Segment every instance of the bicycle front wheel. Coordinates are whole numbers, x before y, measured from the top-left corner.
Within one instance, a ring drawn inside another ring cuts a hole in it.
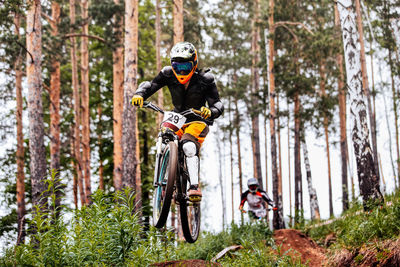
[[[178,157],[178,150],[177,145],[173,142],[169,142],[164,151],[161,158],[160,163],[160,168],[156,186],[154,190],[153,197],[153,225],[157,228],[162,228],[165,224],[167,220],[171,204],[172,197],[173,195],[174,185],[177,173]]]
[[[190,202],[186,196],[185,198],[180,201],[179,206],[180,213],[181,217],[181,223],[182,229],[185,239],[189,243],[194,243],[198,238],[200,230],[201,212],[200,202]],[[182,176],[182,183],[181,187],[184,194],[186,194],[187,190],[187,180]]]

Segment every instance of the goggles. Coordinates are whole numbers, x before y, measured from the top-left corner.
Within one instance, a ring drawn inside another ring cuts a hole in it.
[[[256,185],[250,185],[249,188],[251,190],[255,190],[259,187]]]
[[[190,62],[172,62],[172,67],[177,75],[188,75],[192,70],[194,66],[192,61],[188,61]]]

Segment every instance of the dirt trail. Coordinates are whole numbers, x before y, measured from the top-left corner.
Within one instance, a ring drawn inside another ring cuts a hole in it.
[[[297,230],[291,229],[283,229],[281,230],[276,230],[273,237],[277,246],[281,246],[280,253],[282,256],[286,251],[288,255],[296,257],[301,257],[301,261],[302,263],[312,267],[322,266],[326,259],[325,254],[325,250],[317,245],[314,241],[301,232]]]

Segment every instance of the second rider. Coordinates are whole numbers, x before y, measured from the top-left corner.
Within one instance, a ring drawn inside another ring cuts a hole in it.
[[[176,134],[181,138],[182,148],[185,154],[187,167],[189,173],[191,185],[188,192],[189,201],[200,201],[202,196],[199,186],[199,150],[205,138],[209,131],[208,125],[223,113],[224,108],[219,96],[213,75],[207,69],[206,71],[198,70],[198,58],[197,51],[191,42],[181,42],[174,45],[170,53],[171,66],[164,67],[161,71],[151,82],[147,81],[140,84],[132,99],[132,104],[137,106],[142,107],[144,101],[164,86],[168,86],[174,107],[174,112],[181,112],[193,108],[201,111],[201,117],[205,120],[200,120],[196,117],[189,117],[184,125]]]

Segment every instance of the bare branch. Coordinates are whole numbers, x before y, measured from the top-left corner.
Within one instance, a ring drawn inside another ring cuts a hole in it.
[[[274,25],[275,28],[279,26],[290,25],[298,25],[305,29],[308,32],[312,35],[314,35],[314,33],[304,24],[300,22],[281,21],[280,22],[276,22]],[[288,29],[287,26],[286,28]]]
[[[48,15],[44,12],[41,13],[44,18],[52,25],[55,23],[54,19]]]
[[[49,92],[51,91],[50,87],[46,84],[43,82],[42,84],[45,90]]]
[[[106,44],[108,43],[102,38],[98,36],[82,34],[78,33],[71,33],[73,34],[68,34],[64,35],[64,38],[79,37],[86,37],[98,40]]]
[[[34,62],[33,57],[33,56],[27,49],[27,48],[18,41],[15,42],[29,54],[31,58],[31,62]]]

